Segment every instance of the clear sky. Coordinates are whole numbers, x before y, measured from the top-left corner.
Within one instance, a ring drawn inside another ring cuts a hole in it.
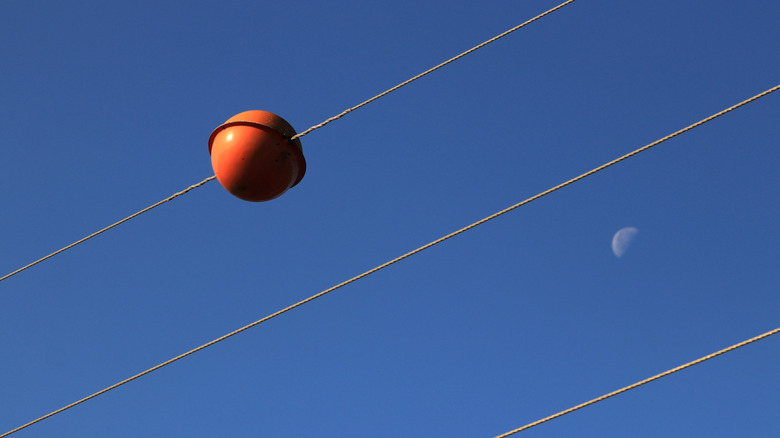
[[[629,160],[172,365],[13,435],[20,437],[99,436],[492,437],[779,326],[780,94],[775,93]],[[231,331],[679,129],[780,83],[780,1],[579,1],[301,139],[309,168],[301,184],[267,204],[243,202],[212,182],[88,242],[0,283],[0,434]],[[288,120],[299,132],[560,3],[556,1],[265,1],[61,2],[33,0],[0,4],[0,203],[0,276],[212,175],[206,140],[213,129],[236,113],[252,109],[273,111]],[[776,336],[517,435],[536,437],[780,436],[780,336]],[[626,226],[639,230],[619,259],[612,251],[612,235]]]

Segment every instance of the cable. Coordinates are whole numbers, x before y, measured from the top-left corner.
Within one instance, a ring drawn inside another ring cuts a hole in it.
[[[491,220],[542,197],[626,159],[720,116],[780,89],[780,84],[774,87],[697,122],[605,164],[527,199],[429,243],[325,290],[216,339],[106,388],[5,433],[0,436],[3,438],[43,420],[55,415],[134,380],[217,343],[316,299],[411,256]]]
[[[74,247],[79,244],[84,242],[127,221],[147,212],[192,190],[199,187],[216,178],[216,176],[211,176],[198,183],[193,185],[162,200],[131,215],[117,222],[87,236],[73,243],[54,252],[39,259],[0,278],[0,282],[27,269],[56,255]]]
[[[335,116],[330,118],[319,124],[311,127],[303,132],[292,137],[292,139],[298,138],[303,136],[332,122],[341,118],[347,114],[380,98],[430,73],[452,62],[477,50],[539,19],[575,1],[576,0],[569,0],[540,14],[535,17],[500,34],[442,63],[399,84],[351,108],[350,108]]]
[[[496,438],[504,438],[514,434],[575,411],[614,396],[638,387],[674,373],[698,364],[718,356],[737,349],[754,342],[776,334],[780,331],[780,327],[731,346],[677,367],[609,393],[542,419],[495,437]]]
[[[474,47],[440,64],[357,105],[344,111],[336,116],[330,118],[319,124],[313,126],[302,132],[291,137],[292,140],[302,137],[334,121],[343,117],[347,114],[404,86],[450,63],[487,45],[545,16],[575,1],[576,0],[569,0],[557,6]],[[58,254],[65,251],[110,229],[146,212],[216,178],[216,176],[212,176],[204,180],[155,204],[148,207],[109,226],[27,265],[0,278],[0,282]]]

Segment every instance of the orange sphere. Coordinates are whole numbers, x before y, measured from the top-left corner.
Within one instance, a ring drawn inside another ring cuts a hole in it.
[[[240,199],[257,202],[271,200],[281,195],[294,186],[303,178],[306,168],[300,140],[290,140],[296,133],[290,124],[278,115],[266,111],[254,110],[239,113],[214,130],[209,139],[209,151],[215,175],[224,188]]]

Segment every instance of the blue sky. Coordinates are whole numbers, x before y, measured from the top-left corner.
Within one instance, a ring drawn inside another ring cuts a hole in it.
[[[491,437],[777,327],[780,307],[778,256],[780,95],[771,95],[631,159],[217,345],[20,432],[13,436],[213,436],[388,437],[411,436]],[[301,139],[309,168],[302,182],[279,199],[259,204],[237,200],[215,181],[0,284],[0,434],[269,314],[780,83],[780,2],[674,1],[634,2],[581,0]],[[212,175],[206,143],[211,130],[236,113],[255,108],[275,112],[303,130],[556,5],[558,1],[227,2],[42,2],[33,0],[0,5],[0,122],[3,156],[0,178],[0,266],[4,274]],[[778,436],[780,338],[773,337],[525,432],[517,436]],[[611,253],[612,235],[627,225],[640,231],[622,258]]]

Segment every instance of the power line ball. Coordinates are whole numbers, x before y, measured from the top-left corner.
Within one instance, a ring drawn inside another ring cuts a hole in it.
[[[253,110],[240,113],[232,117],[213,131],[209,139],[209,150],[213,169],[218,180],[227,191],[241,199],[254,202],[267,201],[278,197],[300,182],[305,173],[306,165],[300,140],[294,137],[296,133],[292,126],[280,116],[266,111]]]

